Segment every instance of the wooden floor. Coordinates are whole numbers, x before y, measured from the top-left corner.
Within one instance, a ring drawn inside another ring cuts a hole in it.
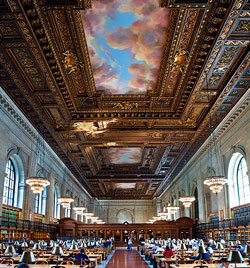
[[[150,267],[142,258],[138,253],[136,250],[129,251],[127,250],[121,250],[117,249],[114,254],[113,256],[108,263],[106,267],[107,268],[148,268]]]

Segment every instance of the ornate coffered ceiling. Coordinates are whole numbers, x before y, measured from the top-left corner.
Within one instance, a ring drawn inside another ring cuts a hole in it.
[[[119,58],[112,58],[108,51],[100,68],[103,84],[98,79],[98,60],[94,58],[90,43],[100,35],[91,35],[86,19],[91,23],[91,9],[95,15],[107,8],[104,0],[85,1],[71,0],[66,1],[54,0],[1,0],[0,5],[0,84],[39,131],[45,125],[44,137],[73,173],[92,195],[102,199],[151,199],[159,195],[174,178],[209,135],[207,113],[211,113],[214,126],[218,125],[249,87],[249,31],[250,19],[249,2],[241,0],[191,1],[161,0],[153,10],[162,10],[167,21],[164,30],[164,42],[156,47],[158,52],[143,61],[136,60],[134,65],[129,67],[130,72],[140,74],[140,79],[129,81],[130,89],[124,93],[119,86],[115,87],[111,83],[113,93],[107,91],[107,76],[111,75],[111,70],[104,67],[110,62],[119,65]],[[149,84],[142,79],[150,74],[146,72],[148,66],[158,66],[151,74]],[[140,50],[145,43],[131,43],[131,51]],[[140,56],[147,58],[143,53],[155,53],[151,49],[155,44],[150,44]],[[148,34],[147,25],[142,24],[140,30]],[[135,3],[127,1],[130,5],[125,8],[133,10]],[[155,37],[156,32],[152,31],[149,40]],[[112,34],[109,43],[115,40],[116,36]],[[146,90],[141,93],[140,82]],[[152,22],[150,27],[155,30],[155,26]],[[130,38],[127,32],[126,41]],[[119,48],[119,41],[115,46]],[[70,150],[67,155],[67,146]],[[157,61],[159,54],[161,58]]]

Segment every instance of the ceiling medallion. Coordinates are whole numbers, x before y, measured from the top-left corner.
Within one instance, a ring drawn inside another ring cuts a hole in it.
[[[182,49],[178,51],[176,52],[178,53],[176,53],[174,58],[172,62],[172,66],[176,67],[178,69],[182,72],[184,71],[184,67],[188,61],[188,56],[189,52],[186,50]]]
[[[195,201],[195,197],[191,196],[184,196],[180,198],[179,201],[183,203],[184,207],[189,208],[192,204],[193,201]]]
[[[124,110],[129,110],[133,109],[138,108],[138,103],[132,103],[125,101],[118,103],[113,106],[113,108]]]
[[[75,54],[69,50],[67,50],[67,51],[63,53],[64,57],[63,63],[65,67],[65,68],[69,73],[70,75],[71,73],[76,71],[78,67],[83,67],[83,64],[80,64]]]

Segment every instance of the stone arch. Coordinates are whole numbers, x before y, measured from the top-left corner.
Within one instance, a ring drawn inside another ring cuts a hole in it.
[[[228,186],[229,206],[230,208],[241,205],[244,205],[247,201],[243,199],[243,201],[239,198],[243,196],[239,194],[238,190],[238,166],[242,159],[246,164],[247,169],[249,167],[248,166],[245,152],[243,148],[238,146],[235,148],[234,152],[231,156],[230,160],[228,164]],[[250,183],[249,178],[249,174],[248,177],[248,186]]]
[[[15,180],[14,199],[14,206],[20,208],[24,207],[23,206],[23,200],[25,184],[25,173],[24,164],[25,162],[19,147],[15,146],[9,148],[7,154],[7,158],[6,165],[10,158],[14,165],[16,174],[15,175]]]
[[[124,208],[119,210],[118,210],[116,215],[117,217],[117,222],[120,223],[128,222],[129,223],[134,223],[134,211],[130,209]]]

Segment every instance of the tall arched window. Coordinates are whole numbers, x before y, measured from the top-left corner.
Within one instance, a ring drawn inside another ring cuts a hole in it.
[[[34,195],[34,212],[37,213],[45,215],[46,207],[47,190],[47,187],[45,187],[41,194],[38,194],[38,193]],[[44,174],[42,172],[38,172],[37,176],[40,177],[44,177]]]
[[[7,160],[5,171],[6,175],[4,180],[3,199],[3,204],[20,208],[22,208],[23,204],[23,198],[25,183],[24,184],[25,179],[24,170],[23,164],[19,154],[18,154],[14,152],[20,151],[15,148],[11,150],[10,151],[8,157],[8,162]]]
[[[14,206],[14,198],[16,179],[16,174],[15,167],[12,160],[10,158],[7,163],[5,172],[6,174],[4,182],[3,200],[3,204],[9,205],[10,206]]]
[[[71,214],[70,216],[71,212],[71,203],[65,210],[65,217],[69,217],[70,219]],[[70,191],[66,191],[66,197],[71,197],[71,195]]]
[[[34,211],[35,213],[39,213],[39,206],[40,194],[38,193],[37,192],[34,196]]]
[[[78,205],[78,201],[77,196],[75,196],[74,205],[76,208]],[[78,220],[78,216],[75,210],[74,213],[74,217],[77,221]]]
[[[233,154],[229,163],[228,173],[229,187],[229,193],[230,197],[235,197],[233,198],[229,198],[231,207],[242,205],[249,203],[250,203],[250,186],[246,161],[244,157],[241,153],[238,152]]]
[[[53,217],[59,219],[60,217],[60,202],[59,204],[58,199],[60,196],[60,189],[58,185],[56,184],[55,183],[54,190],[54,195],[53,210]]]
[[[195,199],[194,204],[194,215],[195,219],[199,219],[199,210],[198,195],[198,188],[196,187],[194,191],[194,195]]]
[[[35,194],[34,197],[34,212],[37,213],[45,215],[46,207],[47,190],[47,187],[45,187],[41,194]]]

